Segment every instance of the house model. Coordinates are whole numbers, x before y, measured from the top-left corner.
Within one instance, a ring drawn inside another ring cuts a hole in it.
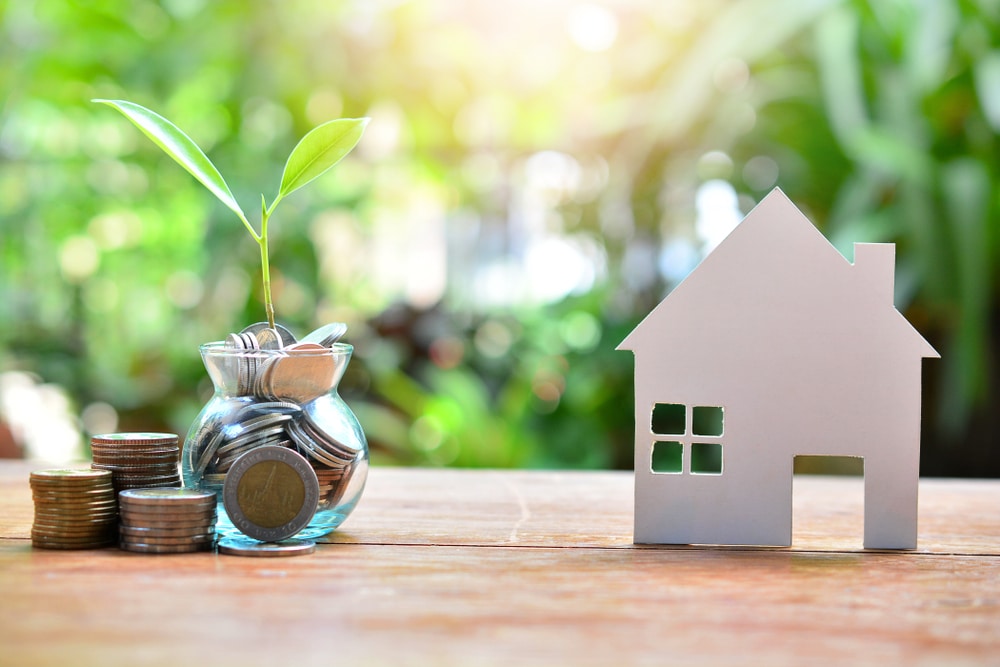
[[[864,547],[882,549],[916,548],[922,358],[940,356],[893,306],[895,245],[856,243],[851,265],[779,189],[774,190],[634,329],[618,348],[635,352],[635,543],[790,546],[792,534],[792,481],[794,457],[802,455],[862,457],[864,469]]]

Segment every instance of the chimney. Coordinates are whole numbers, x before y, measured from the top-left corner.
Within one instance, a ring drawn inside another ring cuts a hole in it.
[[[877,302],[894,305],[895,244],[890,243],[854,243],[854,269],[865,290],[875,295]]]

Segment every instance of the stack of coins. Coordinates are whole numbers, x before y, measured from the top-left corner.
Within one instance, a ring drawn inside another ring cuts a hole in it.
[[[178,438],[176,434],[158,433],[116,433],[92,436],[91,441],[93,463],[92,468],[112,471],[115,492],[131,489],[181,486],[177,465],[179,454]]]
[[[118,518],[117,505],[110,472],[97,470],[44,470],[30,473],[30,478],[35,510],[31,536],[33,546],[52,549],[84,549],[104,547],[114,543],[118,536],[117,528]]]
[[[120,547],[125,550],[146,553],[186,553],[212,549],[214,545],[217,500],[215,493],[188,489],[161,488],[157,489],[133,489],[122,491],[119,495],[121,520],[120,531]]]

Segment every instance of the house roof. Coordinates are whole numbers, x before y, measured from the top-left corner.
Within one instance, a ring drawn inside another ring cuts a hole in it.
[[[848,262],[786,196],[776,187],[744,219],[617,347],[621,350],[655,349],[663,344],[663,332],[692,319],[702,322],[716,320],[723,311],[731,322],[759,320],[764,312],[769,318],[784,317],[791,322],[826,314],[841,318],[854,317],[877,324],[874,328],[896,347],[922,357],[939,357],[937,353],[895,308],[892,302],[894,255],[892,244],[864,244],[865,252],[856,251],[855,265]]]

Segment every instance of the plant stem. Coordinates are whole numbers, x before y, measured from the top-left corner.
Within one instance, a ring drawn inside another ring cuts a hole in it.
[[[269,265],[267,225],[270,211],[266,210],[262,210],[261,232],[257,239],[260,249],[262,270],[263,292],[267,321],[269,327],[274,328],[275,324],[274,309],[271,294],[271,289]]]

